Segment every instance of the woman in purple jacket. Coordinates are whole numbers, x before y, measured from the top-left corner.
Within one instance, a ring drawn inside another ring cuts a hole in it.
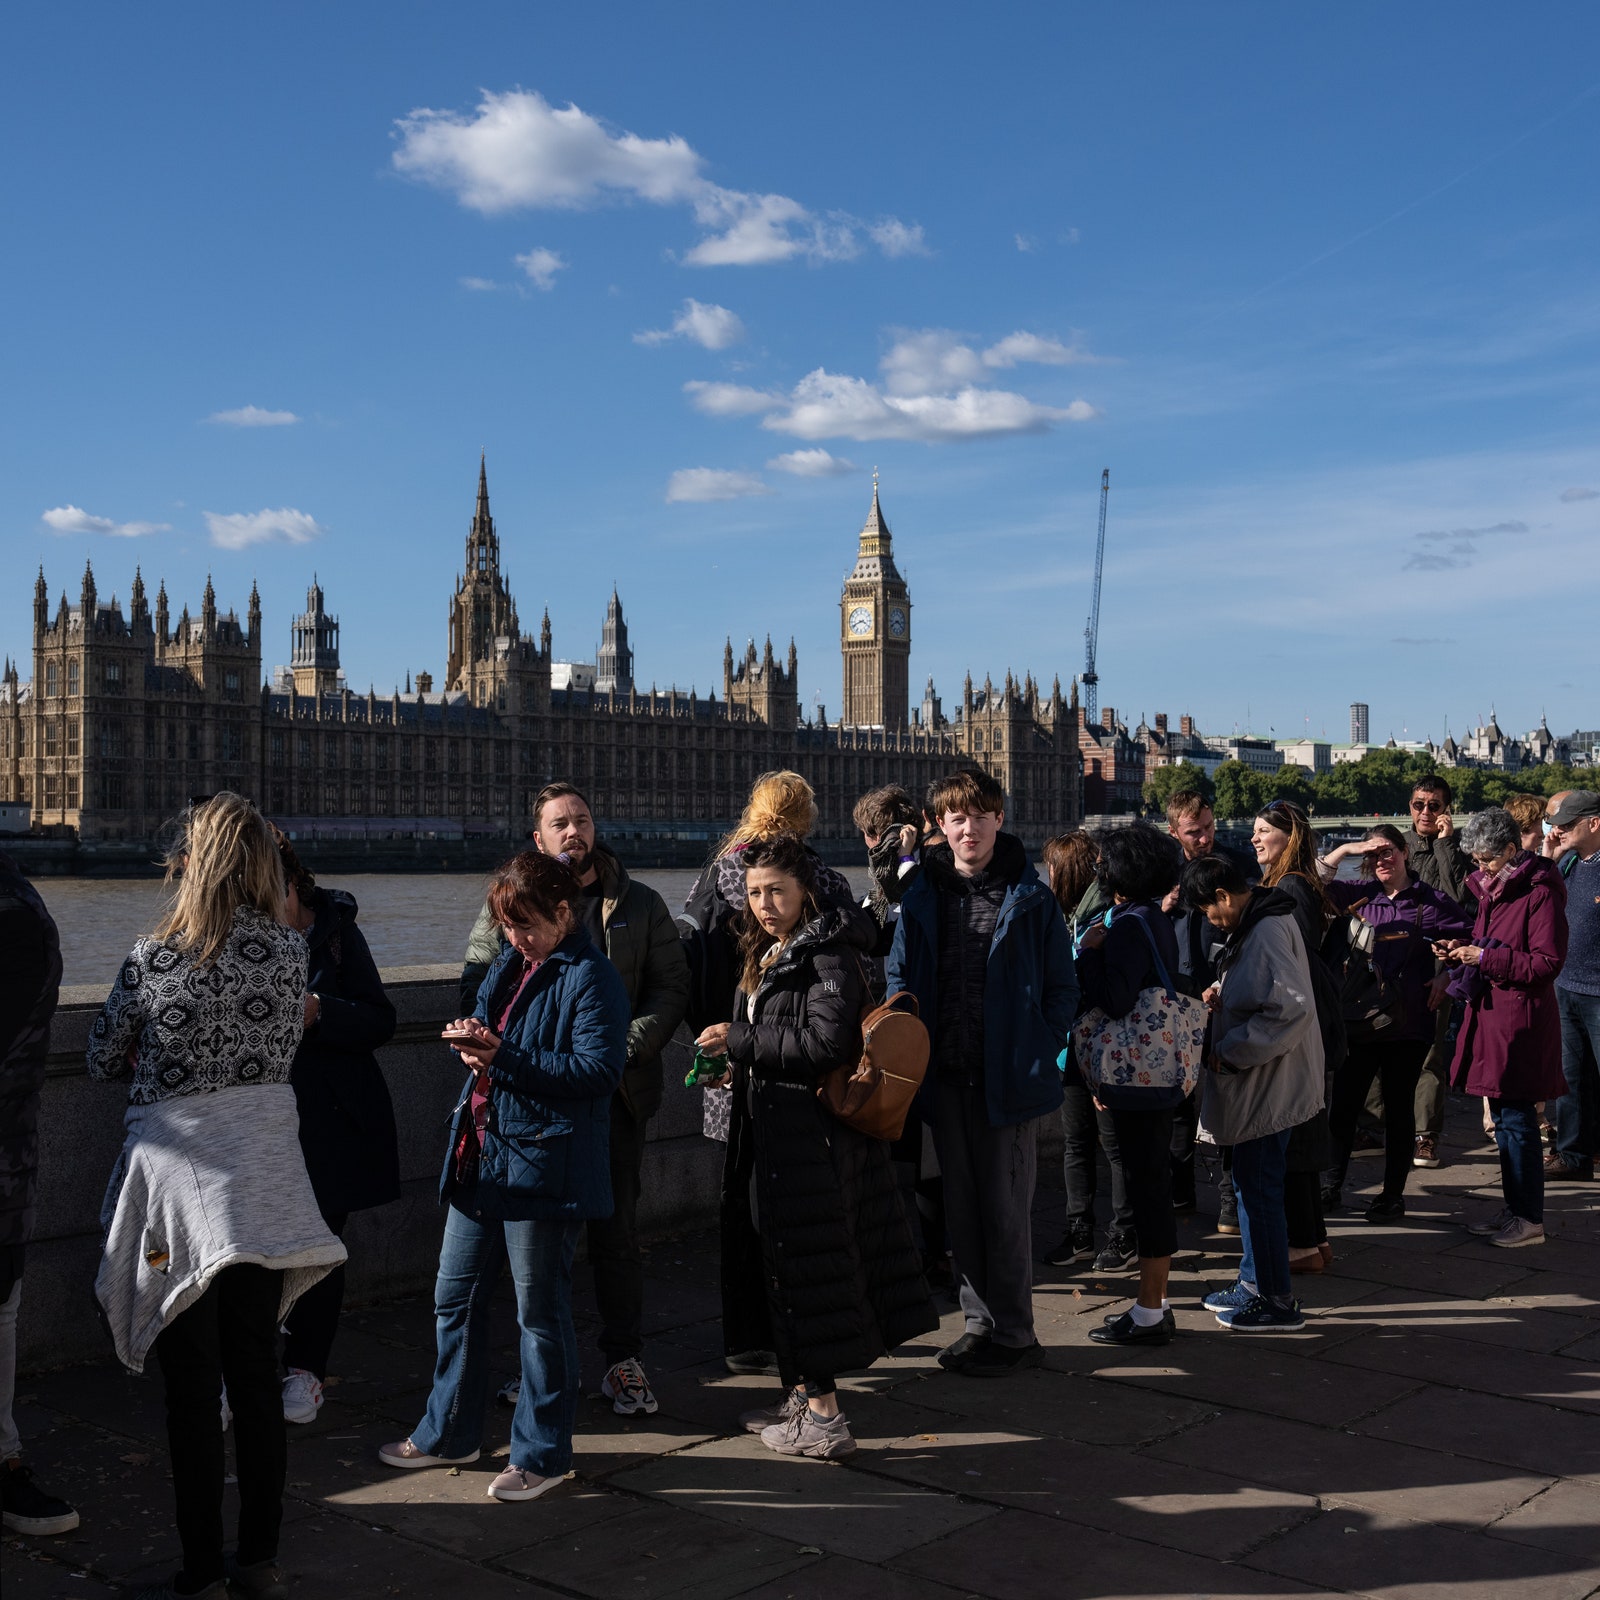
[[[1522,848],[1518,823],[1508,811],[1495,807],[1470,817],[1461,842],[1479,868],[1467,881],[1479,907],[1470,943],[1451,939],[1440,946],[1440,956],[1452,968],[1435,980],[1435,994],[1441,1001],[1445,990],[1465,1002],[1451,1081],[1470,1095],[1487,1097],[1499,1148],[1504,1206],[1495,1215],[1467,1224],[1469,1231],[1507,1249],[1543,1242],[1543,1157],[1536,1102],[1566,1092],[1561,1062],[1561,1032],[1554,980],[1564,964],[1568,941],[1565,886],[1557,864]]]
[[[1386,991],[1398,998],[1397,1012],[1381,1027],[1365,1031],[1349,1019],[1348,1054],[1333,1080],[1328,1117],[1335,1158],[1324,1194],[1325,1209],[1335,1209],[1350,1157],[1359,1112],[1375,1078],[1381,1083],[1385,1124],[1384,1180],[1381,1195],[1364,1212],[1369,1223],[1404,1218],[1404,1189],[1411,1170],[1415,1139],[1414,1092],[1436,1027],[1429,1010],[1429,987],[1435,973],[1434,942],[1464,937],[1472,924],[1454,900],[1410,875],[1404,838],[1393,825],[1381,824],[1369,829],[1360,841],[1340,846],[1317,861],[1329,898],[1340,913],[1356,913],[1376,931],[1371,963]],[[1367,875],[1356,881],[1334,881],[1339,863],[1348,856],[1360,857]]]

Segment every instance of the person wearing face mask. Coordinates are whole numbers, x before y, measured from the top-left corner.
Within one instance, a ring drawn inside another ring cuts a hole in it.
[[[379,1449],[380,1461],[400,1469],[459,1466],[478,1459],[489,1386],[489,1316],[495,1288],[508,1260],[515,1286],[522,1380],[512,1420],[509,1465],[489,1484],[488,1495],[500,1501],[528,1501],[552,1489],[570,1470],[579,1385],[579,1360],[571,1309],[571,1271],[581,1224],[612,1212],[608,1141],[611,1101],[627,1067],[630,1008],[622,978],[595,946],[578,913],[582,884],[567,863],[530,850],[513,858],[490,881],[488,901],[508,943],[480,987],[475,1013],[450,1024],[443,1034],[468,1071],[444,1160],[439,1196],[449,1205],[435,1293],[438,1359],[424,1418],[408,1437]]]
[[[867,1367],[878,1355],[938,1326],[887,1145],[833,1118],[816,1091],[827,1074],[860,1059],[862,1006],[868,995],[866,960],[876,938],[876,921],[864,907],[828,907],[810,853],[797,835],[785,833],[751,844],[743,854],[748,905],[739,922],[740,974],[731,1022],[709,1024],[696,1039],[703,1056],[725,1058],[731,1070],[732,1092],[722,1203],[724,1333],[729,1350],[773,1349],[786,1394],[777,1406],[744,1413],[739,1422],[777,1454],[835,1460],[857,1449],[837,1397],[835,1374]]]
[[[1430,984],[1435,972],[1434,941],[1463,937],[1472,923],[1455,900],[1413,877],[1408,868],[1406,839],[1392,824],[1378,824],[1357,841],[1338,847],[1317,861],[1326,892],[1337,911],[1355,914],[1375,929],[1371,964],[1384,993],[1394,996],[1392,1015],[1366,1035],[1352,1028],[1346,1060],[1334,1078],[1329,1118],[1334,1154],[1324,1193],[1327,1206],[1337,1205],[1349,1161],[1358,1114],[1375,1079],[1382,1085],[1385,1129],[1384,1179],[1381,1194],[1365,1211],[1368,1222],[1393,1221],[1405,1216],[1404,1192],[1413,1163],[1416,1083],[1435,1035],[1434,1017],[1428,1006]],[[1334,879],[1341,860],[1358,856],[1370,876],[1353,882]]]
[[[1496,1129],[1504,1204],[1496,1213],[1468,1223],[1469,1231],[1504,1249],[1543,1243],[1544,1173],[1536,1102],[1564,1090],[1559,1051],[1561,1017],[1554,984],[1568,952],[1567,893],[1556,865],[1522,847],[1519,823],[1508,811],[1493,807],[1469,818],[1462,842],[1477,867],[1468,885],[1479,906],[1470,939],[1442,940],[1439,950],[1447,969],[1434,980],[1434,1000],[1441,1003],[1447,990],[1465,1005],[1451,1076],[1456,1087],[1488,1099]]]

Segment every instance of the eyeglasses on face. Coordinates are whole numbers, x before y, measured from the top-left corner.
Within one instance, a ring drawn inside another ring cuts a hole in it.
[[[1410,809],[1414,812],[1443,812],[1446,808],[1445,803],[1435,798],[1414,798],[1410,803]]]

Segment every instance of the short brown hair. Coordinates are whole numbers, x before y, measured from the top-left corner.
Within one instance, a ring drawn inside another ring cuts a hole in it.
[[[491,914],[499,924],[520,924],[535,919],[550,923],[557,922],[562,902],[572,908],[581,893],[581,885],[569,866],[558,858],[538,851],[523,851],[499,869],[490,879],[486,899]]]
[[[872,790],[858,799],[853,809],[852,820],[858,831],[881,836],[893,828],[908,824],[920,826],[920,812],[906,790],[898,785],[889,785]]]
[[[1520,831],[1525,833],[1540,827],[1546,814],[1547,800],[1542,796],[1523,793],[1518,793],[1507,799],[1504,808],[1515,820]]]
[[[1211,803],[1200,792],[1190,789],[1181,789],[1173,792],[1168,798],[1166,805],[1166,813],[1170,827],[1175,825],[1179,820],[1190,817],[1197,817],[1202,811],[1211,809]]]
[[[965,813],[984,812],[1003,815],[1005,807],[1005,795],[1002,785],[988,773],[976,768],[961,768],[929,786],[928,800],[935,822],[941,822],[944,815],[953,811]]]
[[[1046,842],[1041,853],[1050,886],[1064,914],[1070,919],[1089,886],[1095,880],[1098,849],[1089,833],[1080,829],[1053,837]]]
[[[540,824],[543,811],[547,805],[564,798],[577,798],[592,813],[593,809],[584,793],[568,781],[555,781],[544,786],[534,797],[531,807],[531,814],[535,830]]]

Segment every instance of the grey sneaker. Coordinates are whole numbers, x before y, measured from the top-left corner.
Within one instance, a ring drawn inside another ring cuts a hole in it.
[[[1491,1215],[1466,1224],[1466,1230],[1475,1236],[1486,1237],[1499,1233],[1512,1218],[1513,1214],[1508,1206],[1502,1206],[1500,1210]]]
[[[1505,1248],[1515,1248],[1544,1243],[1545,1231],[1543,1225],[1513,1215],[1499,1231],[1490,1236],[1489,1241],[1494,1246]]]
[[[832,1418],[822,1418],[806,1403],[788,1421],[766,1427],[759,1436],[765,1446],[781,1455],[802,1455],[827,1460],[836,1459],[854,1452],[858,1446],[849,1432],[846,1417],[841,1413]]]
[[[770,1426],[783,1426],[790,1422],[801,1408],[807,1407],[807,1402],[801,1389],[797,1386],[777,1405],[743,1412],[739,1418],[739,1424],[748,1432],[761,1434]]]

